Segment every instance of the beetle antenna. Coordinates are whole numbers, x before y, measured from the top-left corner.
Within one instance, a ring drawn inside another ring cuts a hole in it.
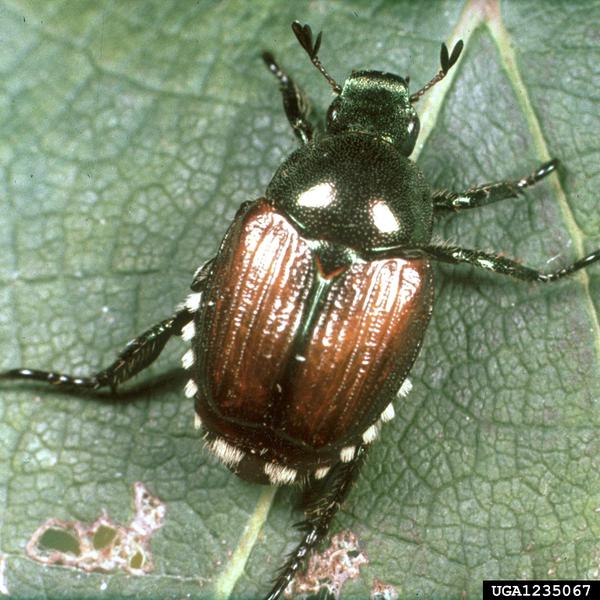
[[[310,58],[312,63],[325,78],[336,94],[340,94],[342,90],[341,86],[330,76],[320,61],[317,55],[321,44],[322,32],[319,32],[314,43],[311,27],[307,24],[303,25],[298,21],[292,22],[292,29],[297,39]]]
[[[417,102],[429,89],[442,80],[446,76],[450,69],[457,61],[463,49],[464,45],[462,40],[459,40],[455,45],[450,55],[449,55],[447,47],[444,42],[442,43],[440,57],[441,68],[438,72],[425,86],[410,96],[410,102],[413,103]]]

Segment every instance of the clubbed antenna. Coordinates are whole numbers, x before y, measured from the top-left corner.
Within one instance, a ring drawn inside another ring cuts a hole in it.
[[[320,61],[317,55],[321,44],[322,32],[319,32],[314,43],[313,42],[312,30],[308,24],[303,25],[298,21],[292,22],[292,29],[299,42],[309,56],[313,64],[325,78],[336,94],[340,94],[342,89],[339,85],[327,72]]]
[[[429,89],[442,80],[447,74],[450,69],[457,61],[463,49],[464,45],[462,40],[459,40],[455,45],[450,55],[449,55],[447,47],[444,42],[442,43],[440,57],[441,69],[425,86],[410,96],[410,102],[413,103],[417,102]]]

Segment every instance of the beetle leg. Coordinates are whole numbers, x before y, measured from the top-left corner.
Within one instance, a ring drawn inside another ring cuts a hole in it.
[[[556,170],[559,164],[558,159],[553,159],[543,164],[530,174],[517,180],[510,180],[488,183],[471,188],[462,193],[452,192],[445,190],[435,191],[432,195],[435,214],[443,213],[447,211],[456,211],[464,209],[477,208],[505,199],[518,197],[524,189],[533,185]]]
[[[466,263],[479,268],[527,281],[552,282],[590,265],[600,259],[600,249],[584,257],[565,267],[549,273],[543,273],[537,270],[520,264],[514,260],[507,258],[502,255],[454,246],[426,246],[413,250],[405,250],[405,253],[413,258],[418,255],[449,263]]]
[[[262,57],[270,72],[279,80],[284,109],[289,122],[299,140],[305,145],[312,139],[313,131],[313,127],[308,118],[310,107],[309,103],[306,97],[292,79],[280,67],[271,53],[267,52],[263,52]]]
[[[296,573],[310,552],[326,534],[334,517],[347,496],[365,460],[367,447],[358,445],[353,459],[346,463],[341,462],[335,465],[324,479],[315,482],[305,498],[308,502],[305,508],[306,520],[298,525],[305,536],[296,548],[291,552],[282,568],[274,585],[266,600],[277,600],[292,581]]]
[[[43,371],[25,368],[18,368],[0,373],[0,379],[21,379],[41,381],[62,387],[81,389],[97,389],[109,386],[114,393],[117,385],[126,381],[150,365],[159,355],[170,338],[174,335],[180,335],[183,327],[193,319],[193,313],[189,308],[183,307],[170,318],[164,320],[148,329],[142,334],[129,342],[113,363],[108,367],[89,377],[82,377],[48,371]]]

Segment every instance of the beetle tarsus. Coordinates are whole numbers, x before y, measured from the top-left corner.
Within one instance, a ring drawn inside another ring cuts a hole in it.
[[[98,380],[94,377],[81,377],[53,372],[34,369],[22,368],[16,368],[0,373],[0,379],[19,379],[47,383],[54,386],[67,387],[85,390],[98,388]]]
[[[428,246],[421,248],[423,256],[432,259],[455,264],[465,263],[475,267],[496,273],[509,276],[519,280],[546,283],[556,281],[592,264],[600,259],[600,249],[561,269],[548,273],[543,273],[537,270],[523,265],[502,255],[454,246]]]
[[[539,181],[551,173],[558,169],[560,165],[560,161],[555,158],[544,163],[534,172],[533,177],[534,179],[532,183]]]
[[[518,197],[525,189],[537,183],[557,169],[560,163],[558,159],[553,159],[544,163],[528,175],[516,180],[507,180],[482,184],[462,192],[453,192],[445,190],[435,191],[432,195],[434,210],[436,214],[467,209],[477,208],[506,199]]]
[[[63,388],[86,390],[96,390],[106,387],[110,387],[112,394],[116,393],[117,385],[126,381],[150,365],[159,356],[166,344],[173,335],[180,335],[183,326],[192,320],[193,315],[185,308],[177,312],[174,316],[155,325],[130,342],[110,366],[89,377],[81,377],[74,375],[24,368],[13,369],[0,374],[1,379],[17,379],[42,382]]]

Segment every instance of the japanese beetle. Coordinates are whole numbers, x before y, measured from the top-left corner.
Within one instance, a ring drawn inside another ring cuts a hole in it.
[[[191,345],[182,362],[191,375],[184,393],[195,400],[197,417],[205,432],[206,445],[231,471],[248,480],[279,485],[301,482],[309,488],[303,539],[286,562],[268,598],[278,598],[290,582],[308,552],[322,539],[354,480],[382,424],[394,417],[394,408],[387,400],[392,390],[409,391],[407,375],[419,351],[433,306],[432,260],[468,264],[526,281],[553,282],[600,259],[599,250],[555,272],[543,273],[496,254],[431,243],[434,216],[446,211],[480,207],[518,194],[556,170],[559,161],[550,160],[522,179],[484,184],[461,193],[431,192],[420,169],[409,159],[419,133],[419,120],[413,105],[455,65],[463,46],[459,41],[450,54],[442,45],[440,72],[417,93],[408,93],[408,80],[384,71],[356,71],[340,86],[325,70],[318,57],[321,33],[314,40],[309,26],[295,22],[291,28],[316,67],[337,94],[328,110],[326,131],[315,136],[303,94],[270,53],[262,54],[267,67],[279,82],[286,115],[302,146],[280,165],[262,199],[242,204],[215,257],[195,273],[190,297],[169,317],[130,342],[112,365],[87,378],[20,367],[0,374],[3,379],[35,380],[80,390],[116,387],[152,364],[171,337],[180,335]]]

